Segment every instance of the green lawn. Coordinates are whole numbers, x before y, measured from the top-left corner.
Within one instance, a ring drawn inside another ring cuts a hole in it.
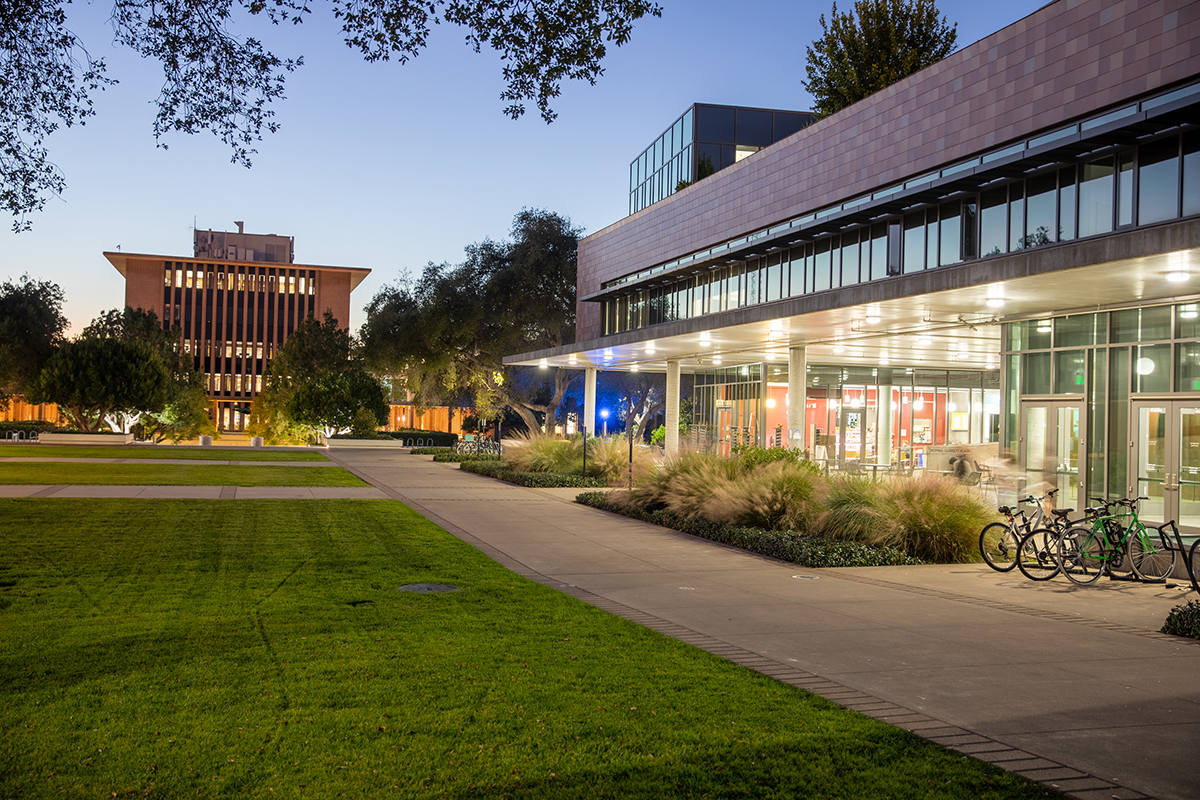
[[[0,445],[0,458],[83,458],[190,459],[201,461],[285,461],[309,462],[328,461],[327,457],[319,451],[254,449],[246,447],[216,448],[178,447],[165,445],[153,446],[76,446],[54,445]]]
[[[0,507],[0,687],[3,691],[0,797],[299,797],[660,798],[670,796],[740,798],[1025,798],[1057,796],[991,767],[752,672],[514,575],[394,501],[96,501],[9,499]],[[420,582],[452,582],[461,592],[423,595],[399,592],[398,585]]]
[[[0,485],[35,485],[44,484],[83,485],[168,485],[191,486],[362,486],[368,485],[341,467],[216,465],[130,464],[63,462],[0,462]]]

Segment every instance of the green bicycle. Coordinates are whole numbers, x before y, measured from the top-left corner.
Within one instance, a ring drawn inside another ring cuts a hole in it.
[[[1160,583],[1170,577],[1175,565],[1176,551],[1167,546],[1163,529],[1172,523],[1149,529],[1137,518],[1137,504],[1147,496],[1113,501],[1127,509],[1123,514],[1100,514],[1088,524],[1070,528],[1058,541],[1058,562],[1064,575],[1072,582],[1081,585],[1093,584],[1106,572],[1116,579],[1134,577],[1145,582]],[[1157,531],[1157,543],[1155,536],[1149,531]]]

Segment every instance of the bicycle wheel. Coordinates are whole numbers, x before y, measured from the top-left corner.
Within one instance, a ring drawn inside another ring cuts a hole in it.
[[[1102,533],[1094,532],[1090,527],[1075,527],[1066,531],[1058,540],[1058,561],[1064,574],[1070,581],[1079,585],[1087,585],[1096,582],[1104,571],[1106,552]]]
[[[993,569],[1000,572],[1008,572],[1016,566],[1016,557],[1018,546],[1018,538],[1012,526],[1004,523],[996,522],[985,526],[981,532],[979,540],[979,548],[985,562]]]
[[[1060,570],[1057,551],[1058,533],[1049,529],[1041,528],[1032,531],[1021,538],[1017,549],[1016,564],[1021,573],[1032,581],[1046,581],[1058,574]]]
[[[1175,564],[1176,550],[1164,547],[1162,543],[1156,541],[1156,534],[1141,527],[1130,534],[1127,543],[1128,555],[1133,571],[1143,581],[1156,583],[1163,582],[1172,575]]]

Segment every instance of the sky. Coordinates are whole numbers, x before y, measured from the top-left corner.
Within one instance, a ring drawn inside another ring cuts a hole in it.
[[[559,118],[547,126],[533,105],[516,122],[503,115],[501,63],[492,52],[476,54],[464,44],[462,30],[444,25],[435,30],[424,53],[408,63],[367,63],[345,46],[327,5],[313,3],[314,12],[301,26],[265,27],[256,19],[234,31],[257,36],[280,57],[304,56],[305,65],[287,77],[286,99],[272,104],[281,129],[258,144],[251,169],[230,163],[230,153],[213,134],[167,135],[157,148],[153,135],[154,101],[162,84],[161,66],[114,44],[105,1],[68,5],[68,26],[121,83],[94,95],[96,114],[85,126],[56,131],[47,141],[51,158],[66,175],[67,189],[32,217],[33,231],[13,234],[7,217],[0,232],[0,280],[28,274],[62,286],[73,335],[101,312],[124,305],[123,280],[101,253],[106,250],[190,257],[193,228],[235,231],[235,220],[244,220],[246,232],[295,236],[296,263],[365,267],[373,271],[351,297],[351,327],[362,325],[363,309],[382,286],[419,273],[426,263],[460,263],[467,244],[506,237],[515,214],[525,207],[554,210],[591,234],[627,215],[629,163],[693,102],[806,110],[812,101],[802,86],[806,46],[821,33],[818,17],[829,14],[832,0],[763,1],[661,0],[663,16],[640,20],[626,46],[609,49],[598,84],[566,83],[554,104]],[[1017,0],[994,4],[968,0],[939,0],[938,7],[957,28],[960,48],[1033,13],[1046,0]]]

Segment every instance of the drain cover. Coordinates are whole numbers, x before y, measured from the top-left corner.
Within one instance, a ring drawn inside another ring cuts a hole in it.
[[[409,584],[398,587],[400,591],[404,591],[418,593],[440,593],[456,591],[460,588],[451,584],[431,583],[423,583],[421,584]]]

